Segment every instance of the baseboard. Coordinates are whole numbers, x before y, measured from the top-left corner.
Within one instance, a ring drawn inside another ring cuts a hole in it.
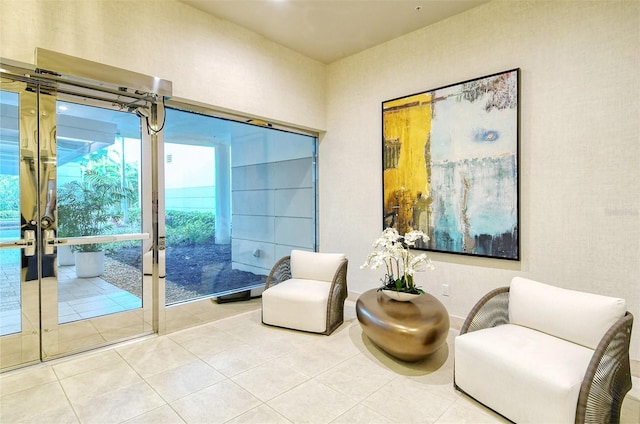
[[[360,295],[361,295],[361,293],[348,291],[348,295],[346,300],[355,303]]]
[[[464,323],[465,319],[465,318],[453,315],[449,315],[450,323],[450,329],[456,330],[459,331]]]

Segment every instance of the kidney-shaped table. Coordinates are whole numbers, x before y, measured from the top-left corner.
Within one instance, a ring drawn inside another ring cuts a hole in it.
[[[448,312],[442,303],[432,295],[425,293],[409,301],[399,301],[391,299],[376,290],[372,289],[362,294],[356,302],[356,314],[364,333],[368,336],[371,341],[390,355],[402,360],[413,362],[423,359],[436,351],[446,342],[450,325]]]

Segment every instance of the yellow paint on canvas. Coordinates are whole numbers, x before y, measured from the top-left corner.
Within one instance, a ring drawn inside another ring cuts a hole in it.
[[[395,227],[402,234],[418,227],[415,217],[414,205],[421,199],[426,199],[430,197],[429,177],[430,155],[429,136],[431,128],[431,95],[423,93],[413,96],[383,103],[383,135],[385,140],[396,140],[400,145],[400,154],[398,160],[397,167],[384,170],[384,211],[385,217],[395,214]],[[419,228],[426,232],[427,228]]]

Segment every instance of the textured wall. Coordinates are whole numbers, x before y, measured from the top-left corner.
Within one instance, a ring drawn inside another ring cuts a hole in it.
[[[179,97],[256,117],[267,117],[274,122],[294,123],[301,128],[324,129],[326,116],[325,104],[326,66],[267,40],[263,37],[222,20],[217,19],[175,0],[1,0],[0,5],[0,56],[33,64],[35,47],[39,47],[173,81],[173,96]]]
[[[452,315],[464,317],[478,298],[491,288],[507,284],[513,275],[521,275],[575,289],[625,297],[634,316],[640,317],[640,179],[639,80],[640,1],[496,1],[326,66],[271,43],[256,35],[174,1],[103,1],[1,0],[0,5],[0,56],[31,63],[36,46],[172,80],[175,96],[303,127],[329,130],[321,139],[319,156],[320,250],[345,252],[349,258],[349,288],[354,294],[376,286],[380,276],[374,271],[359,269],[381,227],[381,101],[517,67],[521,67],[521,217],[522,261],[514,262],[432,253],[437,270],[417,276],[419,284],[442,299]],[[634,326],[632,357],[640,360],[640,326]],[[442,283],[450,284],[450,297],[439,295]]]
[[[381,130],[381,102],[390,99],[517,67],[521,68],[520,220],[522,261],[517,262],[432,253],[437,270],[417,275],[418,284],[440,297],[453,316],[464,317],[479,297],[491,288],[506,285],[515,274],[573,289],[624,297],[635,316],[640,317],[640,167],[639,94],[639,50],[640,2],[634,1],[496,1],[329,65],[327,104],[327,132],[320,142],[320,238],[322,250],[345,252],[349,258],[349,290],[356,294],[377,286],[381,271],[359,270],[381,228],[382,199]],[[634,326],[631,358],[640,359],[640,326]],[[441,296],[441,284],[449,284],[450,296]]]

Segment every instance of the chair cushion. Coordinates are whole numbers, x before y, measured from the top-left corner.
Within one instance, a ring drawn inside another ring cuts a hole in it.
[[[292,250],[290,260],[292,278],[325,281],[331,282],[342,260],[346,258],[345,254],[333,253],[323,253],[298,250]]]
[[[624,299],[617,298],[570,290],[556,287],[516,276],[511,282],[509,300],[509,317],[510,323],[525,326],[594,349],[607,331],[616,321],[625,315],[626,309],[626,303]]]
[[[301,279],[289,279],[267,289],[262,293],[262,321],[266,324],[306,331],[322,333],[326,330],[327,308],[329,292],[331,285],[324,281]]]
[[[455,382],[461,389],[479,401],[515,422],[522,423],[570,423],[574,422],[580,387],[593,352],[586,347],[521,326],[509,324],[462,334],[455,339]]]

